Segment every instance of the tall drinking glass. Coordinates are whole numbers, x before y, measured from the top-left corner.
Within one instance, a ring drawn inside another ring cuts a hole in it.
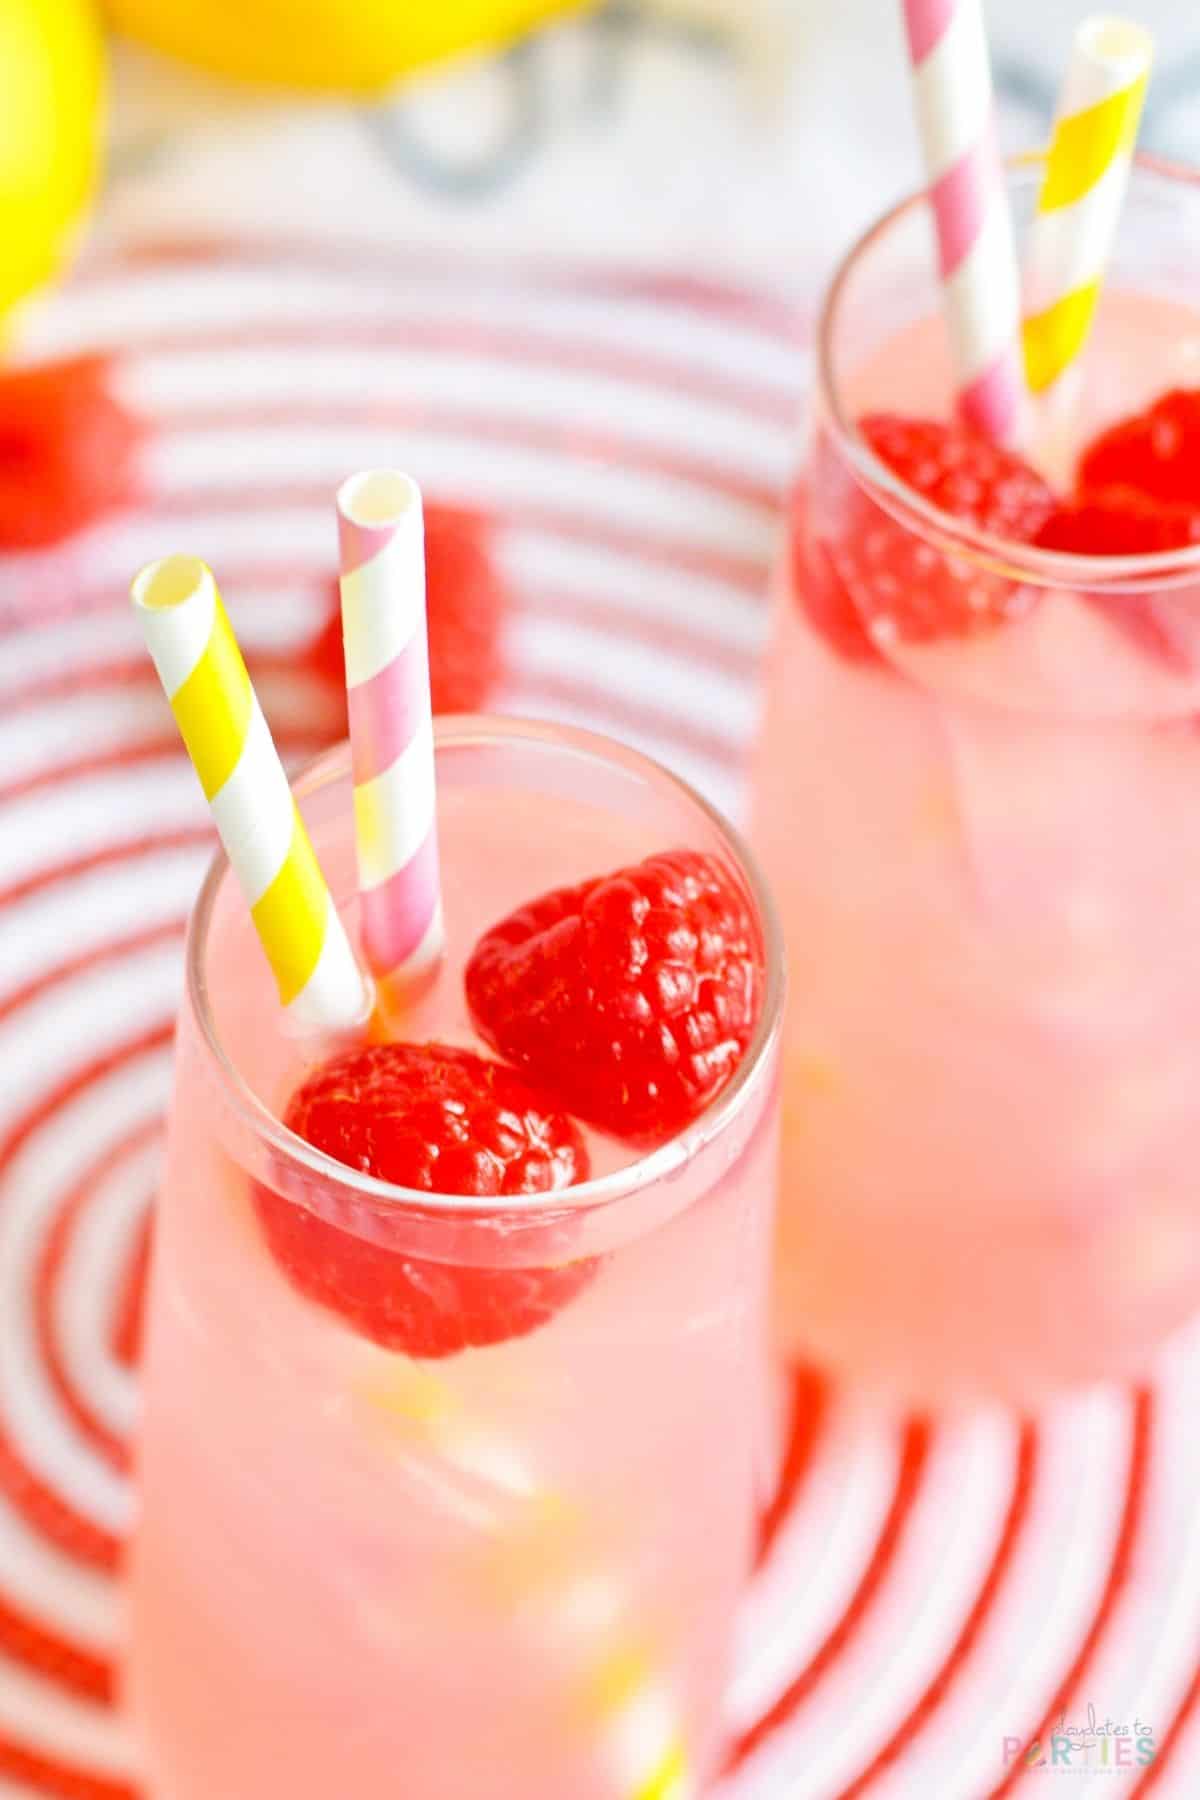
[[[463,995],[463,965],[481,931],[541,893],[679,846],[716,856],[747,898],[765,946],[765,1001],[755,1037],[729,1086],[683,1133],[645,1156],[589,1132],[593,1178],[576,1188],[491,1202],[400,1191],[328,1160],[279,1124],[281,1104],[322,1050],[284,1035],[271,979],[225,862],[214,865],[193,918],[150,1306],[141,1444],[141,1514],[134,1547],[131,1690],[157,1800],[565,1800],[694,1795],[718,1749],[720,1702],[734,1606],[746,1571],[769,1462],[765,1308],[776,1159],[776,1056],[782,990],[778,939],[757,873],[719,817],[664,771],[614,744],[550,727],[461,718],[437,722],[440,841],[449,953],[438,980],[407,1017],[405,1037],[476,1046]],[[305,1295],[274,1260],[263,1228],[263,1192],[370,1246],[418,1259],[431,1292],[443,1270],[504,1273],[507,1300],[522,1305],[519,1271],[575,1270],[536,1329],[427,1361],[381,1346]],[[351,932],[357,928],[349,759],[337,752],[299,785],[300,804]]]
[[[815,419],[778,575],[766,721],[756,761],[753,835],[780,903],[792,970],[784,1063],[784,1141],[777,1309],[787,1340],[838,1367],[915,1397],[1029,1392],[1071,1380],[1130,1374],[1200,1304],[1200,550],[1112,558],[1054,553],[992,538],[935,509],[880,461],[857,423],[868,413],[950,420],[954,393],[925,202],[914,198],[882,219],[851,252],[835,276],[820,318]],[[1081,444],[1171,388],[1200,382],[1200,185],[1185,173],[1142,159],[1136,170],[1085,362],[1038,419],[1029,454],[1063,487]],[[1041,173],[1031,160],[1010,178],[1019,234],[1027,228]]]

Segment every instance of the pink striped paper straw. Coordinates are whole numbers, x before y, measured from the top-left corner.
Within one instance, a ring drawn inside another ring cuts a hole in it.
[[[995,130],[991,75],[980,0],[904,0],[912,67],[914,100],[937,238],[944,307],[958,387],[958,407],[964,420],[996,441],[1012,440],[1020,431],[1024,401],[1020,348],[1020,284],[1010,211]]]
[[[337,498],[341,560],[341,592],[364,953],[387,999],[410,997],[434,972],[444,947],[437,835],[433,736],[427,638],[422,499],[416,483],[393,470],[371,470],[353,476],[342,485]]]

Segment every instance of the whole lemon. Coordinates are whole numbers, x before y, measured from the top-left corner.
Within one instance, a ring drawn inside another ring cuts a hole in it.
[[[72,231],[93,190],[98,175],[103,117],[104,57],[100,23],[92,0],[0,0],[0,311],[53,274],[67,249]]]
[[[553,14],[578,9],[585,0],[371,0],[107,0],[117,27],[153,47],[224,74],[252,81],[311,89],[369,90],[384,87],[401,72],[467,48],[504,44]]]

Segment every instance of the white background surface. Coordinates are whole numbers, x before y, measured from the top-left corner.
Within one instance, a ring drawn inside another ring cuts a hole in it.
[[[613,0],[588,18],[546,31],[509,60],[462,64],[412,83],[383,105],[263,100],[132,51],[119,53],[113,174],[103,229],[122,235],[186,227],[324,229],[414,243],[617,260],[739,277],[789,292],[810,292],[856,229],[919,178],[897,0]],[[1006,144],[1015,147],[1041,138],[1074,26],[1087,10],[1075,0],[992,0],[988,8]],[[1157,31],[1160,53],[1144,141],[1200,160],[1200,51],[1200,12],[1185,0],[1150,0],[1137,11]]]

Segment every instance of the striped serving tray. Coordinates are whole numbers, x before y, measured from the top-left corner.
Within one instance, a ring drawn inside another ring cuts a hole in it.
[[[807,378],[803,323],[770,299],[694,283],[290,243],[152,243],[94,259],[28,322],[28,352],[110,351],[122,391],[149,422],[140,506],[58,552],[0,560],[0,1800],[128,1800],[137,1793],[135,1748],[113,1703],[120,1649],[120,1547],[130,1519],[129,1442],[135,1426],[137,1326],[185,912],[210,847],[203,809],[123,600],[129,573],[155,554],[197,546],[218,569],[237,631],[264,669],[265,703],[290,754],[315,751],[337,726],[329,696],[298,654],[326,615],[336,552],[330,493],[349,468],[380,459],[410,467],[431,497],[486,509],[513,597],[498,708],[576,721],[637,742],[736,812],[742,754],[754,722],[768,562]],[[1181,1342],[1146,1389],[1083,1394],[1035,1418],[884,1419],[807,1369],[793,1373],[788,1460],[743,1609],[727,1706],[733,1748],[719,1800],[973,1800],[1018,1793],[1061,1800],[1090,1780],[1108,1800],[1200,1793],[1200,1342]],[[1064,1766],[1023,1753],[1053,1728],[1079,1745]]]

